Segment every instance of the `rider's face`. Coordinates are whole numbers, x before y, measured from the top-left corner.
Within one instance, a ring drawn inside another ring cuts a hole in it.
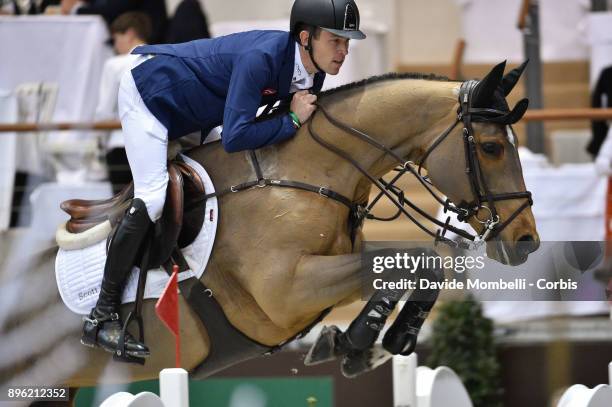
[[[313,38],[312,42],[314,58],[319,67],[328,74],[334,75],[338,74],[341,67],[349,51],[349,39],[341,37],[324,30],[321,30],[318,38]]]

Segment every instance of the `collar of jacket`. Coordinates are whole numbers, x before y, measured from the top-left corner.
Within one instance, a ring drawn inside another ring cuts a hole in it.
[[[281,66],[279,84],[279,91],[278,96],[280,100],[286,99],[288,97],[295,64],[295,42],[290,33],[287,33],[287,44],[285,50],[285,55],[283,61],[283,65]],[[317,72],[314,77],[313,92],[317,93],[321,90],[325,77],[325,73]]]

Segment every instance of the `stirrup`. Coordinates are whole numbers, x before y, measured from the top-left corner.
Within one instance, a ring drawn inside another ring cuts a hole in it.
[[[113,360],[128,363],[134,363],[144,365],[145,363],[145,358],[131,355],[126,351],[126,335],[128,334],[127,329],[130,323],[134,319],[138,323],[139,333],[139,340],[144,346],[144,328],[142,318],[141,316],[135,314],[132,310],[128,315],[124,323],[118,342],[118,346],[113,355]]]

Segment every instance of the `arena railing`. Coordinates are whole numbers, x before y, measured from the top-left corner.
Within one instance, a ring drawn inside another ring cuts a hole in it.
[[[556,109],[531,109],[526,112],[522,120],[526,121],[587,120],[612,120],[612,108],[560,108]],[[111,121],[84,123],[74,122],[37,123],[0,124],[0,132],[26,132],[49,131],[88,130],[104,131],[121,129],[121,122]]]

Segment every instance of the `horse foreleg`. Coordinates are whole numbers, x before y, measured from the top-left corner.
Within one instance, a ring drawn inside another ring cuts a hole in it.
[[[388,317],[406,291],[404,288],[396,290],[377,290],[372,296],[365,306],[346,331],[343,332],[335,326],[324,327],[305,359],[305,364],[313,365],[333,360],[342,356],[348,356],[343,359],[342,369],[344,374],[350,378],[364,371],[364,369],[370,370],[375,367],[369,362],[374,358],[378,360],[378,356],[371,355],[370,351],[378,337]]]
[[[285,263],[278,261],[272,262],[267,268],[271,270],[275,268],[279,271],[269,273],[277,278],[258,278],[251,290],[256,301],[273,324],[282,330],[283,334],[280,338],[290,336],[302,330],[307,326],[325,310],[338,304],[352,297],[358,297],[360,290],[360,283],[359,272],[361,264],[361,258],[358,254],[328,256],[304,255],[295,263],[291,265],[291,273],[287,273]],[[269,295],[273,292],[279,295]]]
[[[384,363],[395,355],[400,354],[406,356],[414,352],[416,346],[419,331],[434,305],[440,291],[436,289],[426,293],[418,292],[412,293],[391,326],[386,332],[382,342],[382,346],[374,344],[375,338],[369,347],[362,349],[347,349],[341,365],[341,372],[347,377],[351,378],[372,370]],[[340,341],[344,334],[337,331]]]
[[[415,290],[402,311],[384,338],[384,348],[373,347],[388,317],[406,291],[407,290],[377,290],[357,317],[344,333],[335,326],[324,327],[305,359],[305,364],[311,365],[333,360],[343,356],[342,371],[345,376],[353,377],[373,369],[391,358],[392,354],[403,353],[410,354],[414,349],[418,332],[438,296],[438,290]],[[297,268],[296,279],[300,292],[307,292],[306,287],[318,287],[309,302],[304,299],[300,302],[302,307],[313,306],[321,308],[323,299],[331,306],[346,296],[359,291],[361,259],[359,254],[338,256],[306,256]],[[418,273],[418,277],[439,281],[442,277],[442,270],[423,269]]]
[[[383,339],[383,347],[392,354],[410,355],[416,347],[417,339],[420,329],[428,316],[430,311],[436,303],[439,292],[438,288],[429,290],[418,290],[412,293],[408,299],[392,325],[387,331]]]
[[[419,331],[434,305],[438,297],[440,290],[437,288],[417,289],[413,291],[391,326],[386,332],[382,342],[382,348],[372,346],[361,349],[352,349],[347,353],[342,362],[342,373],[348,377],[353,377],[371,370],[384,363],[394,355],[399,354],[406,356],[411,354],[416,346]],[[443,278],[443,269],[424,269],[419,272],[419,279],[426,279],[432,282],[440,282]],[[428,287],[435,287],[435,284],[428,284]],[[370,342],[373,346],[376,338]]]

